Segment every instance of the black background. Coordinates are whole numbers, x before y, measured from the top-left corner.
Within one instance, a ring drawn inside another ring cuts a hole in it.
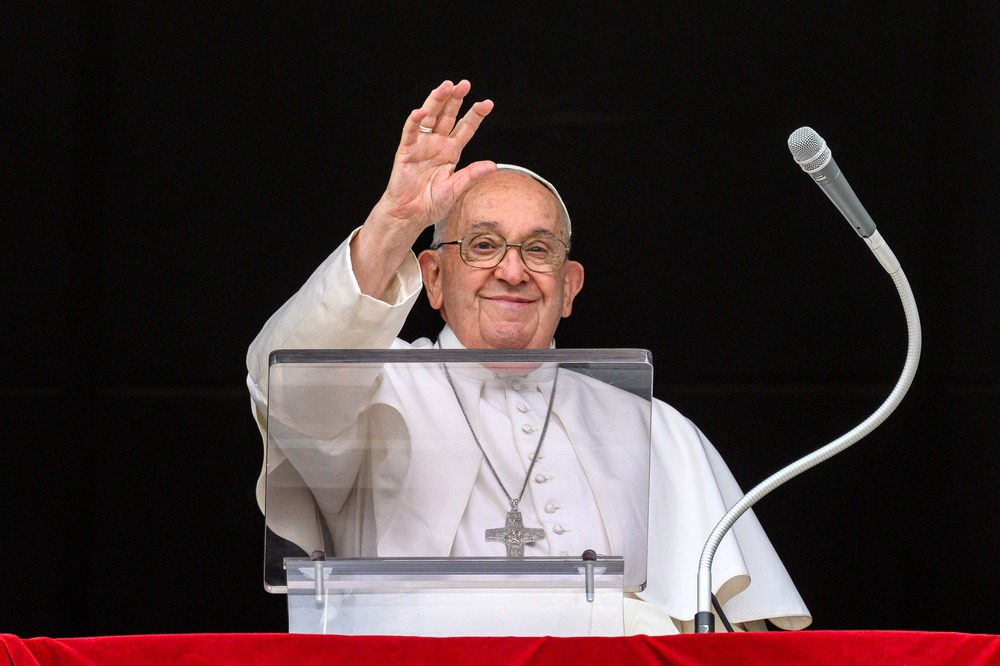
[[[755,508],[821,628],[997,631],[998,474],[997,231],[997,11],[959,2],[658,4],[657,9],[582,9],[571,3],[471,4],[207,3],[19,3],[4,8],[2,318],[0,521],[0,630],[25,636],[285,630],[285,598],[266,594],[261,587],[262,520],[253,496],[262,451],[244,387],[246,347],[266,319],[366,214],[384,187],[402,121],[440,80],[469,78],[475,99],[492,98],[497,106],[462,160],[491,159],[529,166],[557,184],[574,217],[574,256],[587,267],[586,288],[557,336],[560,347],[643,347],[655,355],[657,394],[693,419],[716,444],[745,488],[854,426],[877,408],[896,380],[905,352],[906,331],[895,287],[868,250],[789,155],[785,139],[802,124],[818,130],[906,270],[924,321],[924,356],[912,391],[888,422],[854,448],[781,488]],[[437,318],[423,303],[403,336],[437,335]]]

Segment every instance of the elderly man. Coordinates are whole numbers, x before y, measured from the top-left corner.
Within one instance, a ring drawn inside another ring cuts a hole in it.
[[[477,102],[459,119],[470,84],[445,81],[407,118],[386,190],[363,225],[317,269],[306,284],[268,321],[248,352],[248,382],[260,431],[265,432],[268,394],[268,353],[280,348],[386,348],[549,349],[561,318],[568,317],[585,280],[583,266],[568,258],[572,222],[560,195],[550,183],[526,169],[484,161],[456,169],[462,152],[494,106],[490,100]],[[629,631],[651,633],[690,632],[695,603],[695,574],[701,547],[714,524],[742,494],[722,460],[696,427],[662,402],[654,400],[653,407],[647,588],[628,600]],[[808,625],[808,612],[752,513],[743,517],[716,556],[717,593],[731,619],[746,628],[763,628],[765,618],[787,629]],[[467,416],[454,425],[455,435],[475,439],[468,489],[460,498],[441,498],[450,517],[434,535],[439,540],[413,555],[503,555],[482,538],[484,528],[496,526],[497,507],[505,511],[508,500],[520,521],[521,496],[514,500],[526,462],[510,463],[518,445],[493,436],[479,438]],[[326,526],[272,525],[275,530],[309,551],[324,528],[359,554],[402,555],[411,535],[380,524],[380,539],[346,538],[342,515],[370,512],[377,518],[413,508],[382,487],[373,507],[356,493],[333,496],[317,492],[302,497],[315,502]],[[553,408],[557,396],[542,392],[543,379],[534,395],[518,403],[518,409],[556,416],[544,442],[545,453],[563,461],[564,476],[580,497],[575,506],[577,524],[598,524],[613,510],[607,497],[598,496],[573,445],[573,417]],[[446,324],[436,343],[423,339],[409,345],[396,337],[422,286],[432,307],[439,311]],[[406,408],[407,397],[395,390],[379,403],[390,406],[397,437],[414,437],[435,414]],[[304,486],[315,490],[324,475],[337,474],[340,462],[325,464],[322,455],[310,450],[292,462]],[[465,396],[449,373],[447,380],[463,413],[472,401],[490,401],[485,387]],[[496,426],[491,433],[511,431],[506,399],[494,399]],[[524,498],[524,524],[535,526],[550,508]],[[411,248],[420,234],[435,224],[434,247],[414,258]],[[612,528],[581,532],[605,545],[617,537]],[[552,538],[528,546],[538,553],[555,555]],[[257,497],[263,506],[263,471]],[[344,474],[352,479],[358,474],[355,467]]]

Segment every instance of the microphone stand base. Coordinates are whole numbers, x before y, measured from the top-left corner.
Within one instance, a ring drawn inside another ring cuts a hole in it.
[[[699,611],[694,616],[695,633],[714,633],[715,629],[715,615],[710,611]]]

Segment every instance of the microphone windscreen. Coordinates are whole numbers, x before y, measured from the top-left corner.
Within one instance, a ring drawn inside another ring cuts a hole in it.
[[[801,127],[793,132],[788,139],[788,146],[795,160],[805,172],[815,171],[824,167],[828,164],[831,158],[831,153],[825,141],[816,131],[809,127]]]

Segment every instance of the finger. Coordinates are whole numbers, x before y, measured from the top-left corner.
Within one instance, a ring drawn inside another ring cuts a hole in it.
[[[423,127],[434,129],[437,123],[438,119],[451,95],[454,85],[451,81],[447,80],[443,82],[428,95],[421,108],[428,112],[421,122]]]
[[[400,148],[413,146],[422,132],[420,128],[425,121],[428,112],[424,108],[412,110],[404,124],[400,142]]]
[[[456,198],[478,180],[483,177],[496,171],[497,167],[496,163],[492,161],[479,161],[470,164],[458,171],[452,173],[452,181],[454,189],[454,194]]]
[[[471,88],[471,83],[464,79],[455,85],[447,99],[445,101],[436,122],[435,129],[444,134],[448,134],[453,130],[459,110],[463,104],[465,99]]]
[[[462,150],[472,138],[485,118],[494,109],[494,103],[490,100],[484,100],[474,104],[456,126],[452,133],[452,137],[457,141]]]
[[[436,118],[444,104],[448,99],[455,85],[446,80],[430,93],[421,107],[412,111],[404,124],[400,143],[400,147],[408,147],[413,145],[421,133],[432,132],[436,122]]]

